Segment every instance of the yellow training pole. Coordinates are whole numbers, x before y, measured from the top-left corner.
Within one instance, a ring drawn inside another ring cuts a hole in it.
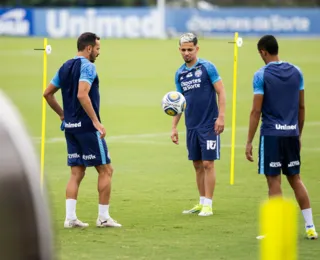
[[[280,197],[273,198],[263,203],[260,209],[260,231],[262,236],[260,250],[260,260],[297,260],[297,234],[298,230],[297,225],[298,218],[297,217],[297,208],[294,201],[284,199]]]
[[[238,43],[237,45],[238,39],[238,32],[235,32],[234,39],[234,53],[233,74],[233,87],[232,108],[232,124],[231,145],[231,161],[230,166],[231,164],[230,173],[230,184],[233,185],[234,183],[234,176],[235,152],[235,141],[236,121],[236,100],[237,80],[237,73],[238,53]]]
[[[43,97],[42,100],[42,121],[41,140],[41,183],[41,187],[43,186],[44,176],[44,162],[45,146],[45,142],[46,122],[46,101]],[[47,86],[47,54],[46,50],[47,46],[47,38],[44,38],[44,42],[43,60],[43,90],[42,94],[44,92]]]

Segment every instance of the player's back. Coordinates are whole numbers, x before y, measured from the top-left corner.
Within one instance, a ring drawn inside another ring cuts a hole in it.
[[[66,131],[73,132],[84,132],[88,131],[95,130],[91,120],[86,113],[82,107],[78,99],[78,89],[79,81],[84,81],[88,82],[91,86],[89,93],[89,96],[96,114],[100,120],[99,114],[100,98],[98,89],[99,87],[99,80],[95,70],[95,66],[88,60],[83,57],[76,57],[65,62],[61,67],[58,72],[59,80],[59,87],[61,88],[63,103],[65,122],[65,127]]]
[[[255,74],[255,85],[262,86],[260,90],[264,96],[262,108],[262,119],[261,134],[264,135],[287,136],[295,136],[299,135],[298,121],[299,107],[299,100],[300,90],[304,89],[303,82],[303,77],[301,71],[295,66],[286,62],[271,62],[261,69]]]

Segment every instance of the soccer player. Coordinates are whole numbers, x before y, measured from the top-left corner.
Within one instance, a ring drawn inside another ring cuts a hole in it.
[[[179,40],[179,50],[185,62],[177,71],[175,75],[176,90],[183,94],[186,100],[185,120],[187,132],[187,139],[188,159],[193,161],[193,165],[196,173],[196,181],[200,197],[199,203],[192,208],[188,210],[183,211],[183,214],[187,214],[198,213],[199,216],[209,216],[213,214],[212,207],[212,201],[216,179],[216,175],[214,165],[214,161],[220,159],[220,135],[224,129],[225,106],[226,100],[224,86],[216,68],[211,62],[197,57],[199,49],[197,37],[191,33],[184,33]],[[174,144],[178,144],[179,140],[177,126],[182,114],[173,117],[171,138]],[[218,97],[218,105],[217,102],[217,95]]]
[[[280,61],[278,55],[278,44],[276,38],[271,35],[265,35],[258,42],[257,47],[260,55],[266,65],[257,71],[254,75],[253,83],[254,95],[246,147],[246,158],[253,163],[252,144],[260,119],[260,115],[262,115],[262,123],[260,133],[259,164],[258,172],[266,176],[269,192],[269,196],[282,196],[281,183],[281,172],[285,175],[295,194],[305,220],[306,236],[310,239],[316,239],[318,235],[315,229],[309,197],[306,189],[300,177],[300,160],[301,138],[305,117],[304,90],[304,82],[303,75],[300,69],[294,65],[287,62]]]
[[[68,156],[68,164],[71,168],[71,175],[66,190],[66,216],[64,224],[64,228],[85,227],[89,225],[77,219],[76,210],[77,197],[80,184],[85,174],[86,167],[94,166],[98,173],[98,186],[99,198],[98,217],[96,222],[96,226],[101,227],[121,227],[121,225],[111,218],[109,212],[109,205],[111,189],[111,181],[113,170],[109,156],[108,149],[104,138],[106,134],[106,130],[101,123],[99,111],[100,109],[99,80],[94,62],[100,53],[100,38],[94,33],[87,32],[80,35],[77,41],[77,45],[78,51],[77,56],[65,62],[60,68],[44,92],[44,96],[50,106],[58,115],[62,122],[62,128],[65,132]],[[56,100],[54,95],[59,90],[61,90],[63,102],[63,110]]]

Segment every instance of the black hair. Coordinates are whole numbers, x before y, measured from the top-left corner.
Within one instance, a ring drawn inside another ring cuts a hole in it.
[[[81,34],[78,39],[77,42],[77,47],[78,51],[83,51],[87,46],[92,45],[90,46],[95,46],[96,44],[96,40],[100,40],[100,37],[98,36],[94,33],[88,32],[84,32],[86,33]]]
[[[267,51],[270,55],[277,55],[278,53],[279,48],[278,43],[276,39],[273,35],[264,35],[259,41],[257,45],[257,47],[259,51],[263,50]]]

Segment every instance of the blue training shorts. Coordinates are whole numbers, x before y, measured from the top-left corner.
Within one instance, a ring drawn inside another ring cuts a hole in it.
[[[65,136],[67,145],[68,157],[68,166],[79,166],[83,165],[87,167],[93,166],[97,166],[112,163],[109,157],[107,145],[105,140],[100,138],[100,133],[97,131],[94,132],[78,133],[76,134],[65,132]]]
[[[215,134],[214,130],[214,126],[208,126],[195,129],[187,129],[187,138],[188,160],[207,160],[209,161],[214,160],[220,160],[220,136]]]
[[[300,173],[300,144],[298,136],[260,136],[259,155],[259,160],[258,164],[259,166],[258,173],[268,175],[277,175],[281,174],[281,170],[284,175],[292,175]]]

